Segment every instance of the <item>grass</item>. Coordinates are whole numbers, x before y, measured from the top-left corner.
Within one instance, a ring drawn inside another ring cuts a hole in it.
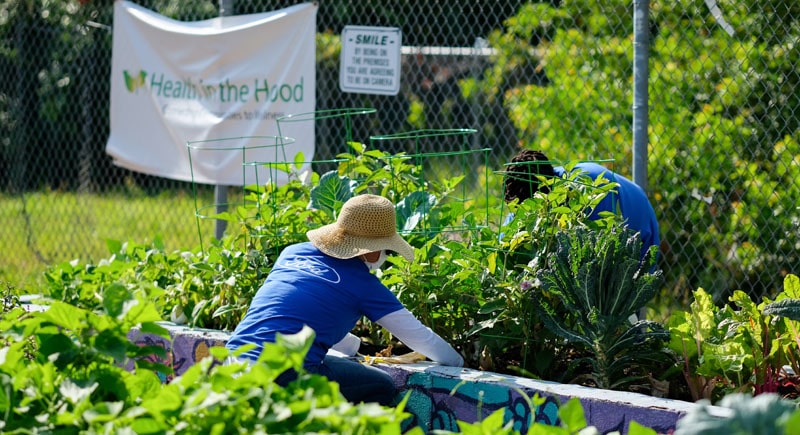
[[[171,190],[154,195],[138,192],[123,192],[100,194],[86,194],[70,192],[44,191],[13,195],[0,192],[0,280],[31,293],[35,292],[43,279],[43,273],[48,267],[74,259],[93,263],[110,256],[105,240],[130,241],[140,243],[150,243],[157,237],[162,238],[166,250],[191,250],[200,247],[200,236],[195,215],[195,201],[191,191]],[[214,234],[214,220],[200,220],[203,241],[208,241]],[[198,206],[211,203],[211,192],[198,199]]]

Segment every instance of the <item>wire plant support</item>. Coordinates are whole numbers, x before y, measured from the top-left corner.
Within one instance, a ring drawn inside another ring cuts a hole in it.
[[[285,198],[278,198],[278,186],[291,182],[309,183],[312,167],[336,166],[343,159],[317,159],[292,150],[289,146],[295,143],[296,139],[285,134],[292,124],[304,124],[300,128],[313,128],[316,132],[317,142],[322,138],[326,140],[332,136],[324,132],[331,131],[342,133],[335,136],[344,139],[340,142],[343,152],[353,139],[354,118],[375,113],[375,108],[345,108],[286,115],[276,119],[278,136],[247,136],[188,142],[190,171],[192,175],[192,192],[194,199],[196,221],[201,251],[205,249],[200,223],[202,219],[224,220],[248,226],[243,232],[245,240],[273,236],[289,237],[302,235],[299,229],[277,228],[277,216]],[[236,158],[241,160],[242,178],[241,202],[200,204],[197,186],[200,182],[196,174],[198,165],[209,166],[197,155],[201,153],[216,153],[213,158],[206,157],[211,163]],[[272,246],[272,241],[264,241],[264,247]],[[221,213],[217,210],[229,210]],[[314,149],[319,148],[318,142]]]
[[[489,203],[488,199],[489,155],[491,148],[471,149],[470,137],[478,132],[474,129],[423,129],[384,135],[370,136],[370,146],[374,149],[406,149],[407,152],[385,157],[390,160],[394,159],[409,160],[414,164],[422,168],[419,185],[423,188],[429,183],[438,181],[440,175],[457,173],[465,176],[457,190],[441,200],[464,202],[474,200],[474,188],[483,186],[487,208]],[[429,216],[425,214],[418,228],[403,231],[404,234],[429,234],[443,232],[454,232],[477,229],[466,224],[453,226],[441,227]],[[445,151],[428,151],[441,149],[440,142],[447,142],[455,150]],[[485,226],[489,224],[489,214],[487,209]],[[393,171],[394,165],[389,162],[389,166]]]
[[[278,135],[291,134],[285,130],[291,130],[292,124],[299,123],[303,124],[314,123],[310,126],[315,129],[316,135],[315,154],[324,158],[314,162],[316,166],[327,167],[322,163],[331,161],[340,152],[346,151],[348,143],[354,141],[354,118],[375,114],[378,109],[363,107],[346,108],[322,110],[288,115],[277,118]],[[328,142],[328,138],[342,138],[341,142],[335,139],[333,143]],[[300,128],[309,128],[306,124]]]
[[[248,220],[256,218],[256,215],[247,215],[248,211],[247,190],[258,190],[247,180],[259,180],[259,170],[255,168],[254,173],[249,178],[247,170],[254,167],[251,159],[256,158],[252,154],[267,155],[271,154],[275,162],[288,162],[285,147],[295,142],[293,138],[282,136],[244,136],[238,137],[193,141],[187,141],[188,156],[190,168],[192,193],[194,202],[196,222],[201,251],[205,251],[203,236],[200,223],[202,219],[214,219],[231,220],[231,211],[220,213],[216,210],[235,210],[235,213],[245,213],[240,219]],[[197,184],[206,184],[198,182],[195,172],[195,165],[202,165],[208,161],[214,163],[233,158],[230,153],[238,153],[240,157],[242,174],[242,198],[240,202],[200,204],[198,193]],[[278,179],[277,166],[268,167],[268,175],[266,179],[272,181]],[[207,153],[213,157],[205,157]],[[205,159],[201,159],[200,153]]]
[[[290,123],[312,123],[317,126],[319,121],[339,121],[338,130],[344,136],[337,139],[344,147],[361,146],[354,139],[354,118],[375,113],[375,108],[349,108],[288,115],[277,119],[279,135],[229,138],[188,142],[196,223],[201,249],[206,250],[200,223],[202,219],[217,219],[237,224],[241,231],[238,239],[248,244],[257,240],[256,249],[280,249],[286,241],[302,239],[309,226],[335,217],[336,205],[346,199],[330,189],[339,179],[348,183],[355,192],[366,191],[378,186],[368,187],[362,173],[342,174],[336,172],[356,170],[356,166],[347,163],[344,155],[333,159],[317,159],[286,148],[296,140],[285,134]],[[415,194],[401,198],[390,197],[400,210],[404,209],[409,216],[398,229],[402,234],[427,239],[438,233],[466,233],[489,225],[489,148],[470,149],[471,138],[477,131],[473,129],[439,129],[435,130],[419,130],[369,137],[369,149],[405,149],[409,151],[391,154],[381,151],[371,156],[384,161],[382,172],[390,174],[384,182],[390,186],[383,193],[392,197],[393,192],[408,192],[408,166],[414,167]],[[220,160],[230,163],[234,158],[240,161],[242,175],[241,201],[222,204],[200,204],[197,184],[213,181],[213,165]],[[329,214],[308,216],[305,225],[296,217],[286,217],[285,211],[294,191],[302,191],[310,187],[312,201],[326,200],[314,207],[315,212]],[[469,214],[482,194],[486,209],[476,219],[440,219],[437,209],[444,207],[456,207]],[[338,167],[338,171],[329,171],[320,177],[313,168],[326,166]],[[198,158],[200,153],[213,153],[213,157]],[[439,151],[442,144],[447,143],[449,150]],[[204,171],[203,177],[197,176],[200,165]],[[321,187],[321,195],[313,194],[316,187]],[[430,191],[440,192],[435,197]],[[319,183],[327,178],[326,184]]]

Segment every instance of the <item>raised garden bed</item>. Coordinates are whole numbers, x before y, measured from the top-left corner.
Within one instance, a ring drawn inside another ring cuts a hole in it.
[[[477,422],[500,408],[505,409],[505,419],[514,421],[514,428],[525,434],[532,422],[556,424],[558,405],[574,397],[579,398],[584,408],[587,424],[595,427],[602,433],[617,431],[626,433],[631,420],[664,434],[675,429],[677,421],[697,404],[689,402],[658,398],[636,393],[622,392],[529,379],[465,368],[446,367],[424,362],[412,364],[378,364],[380,368],[390,373],[403,393],[412,392],[406,408],[414,415],[412,424],[430,430],[439,429],[458,431],[456,421]],[[170,331],[171,341],[134,330],[128,337],[137,344],[160,345],[164,347],[170,360],[165,362],[173,367],[176,377],[197,361],[209,355],[209,347],[225,345],[229,334],[221,331],[186,327],[164,322],[164,326]],[[531,411],[529,399],[536,394],[546,399],[546,403]],[[717,408],[721,416],[726,414],[727,409]]]

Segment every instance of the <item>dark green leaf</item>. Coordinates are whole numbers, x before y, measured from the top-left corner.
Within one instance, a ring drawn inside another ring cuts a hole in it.
[[[430,218],[431,209],[436,205],[437,201],[436,196],[420,191],[416,191],[407,196],[396,205],[397,221],[398,230],[402,233],[412,231],[417,228],[420,222]]]
[[[112,357],[115,361],[120,362],[125,361],[127,355],[126,353],[128,341],[126,337],[120,335],[110,330],[100,331],[94,341],[94,346],[101,352]]]
[[[114,283],[104,289],[102,302],[107,314],[113,317],[119,317],[123,312],[124,306],[127,301],[131,299],[132,295],[124,286],[118,283]]]
[[[763,309],[763,314],[785,317],[791,320],[800,321],[800,299],[784,299],[767,304]]]
[[[355,190],[358,185],[357,182],[347,177],[339,176],[337,171],[329,171],[320,178],[318,185],[311,189],[309,207],[315,209],[323,211],[333,220],[335,220],[339,210],[344,203],[355,194]]]
[[[488,302],[481,306],[479,310],[478,309],[478,314],[488,314],[502,309],[506,307],[507,303],[506,299],[495,299]]]

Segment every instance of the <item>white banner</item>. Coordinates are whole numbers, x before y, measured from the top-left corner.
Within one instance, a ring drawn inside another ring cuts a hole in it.
[[[300,126],[295,122],[278,125],[277,117],[309,113],[315,111],[315,38],[317,5],[306,3],[267,13],[226,17],[194,22],[175,21],[134,4],[119,0],[115,2],[110,105],[110,135],[106,149],[117,165],[139,172],[180,180],[225,185],[262,184],[278,173],[276,183],[286,182],[285,171],[276,171],[276,163],[314,160],[314,117]],[[287,142],[279,136],[291,137]]]

